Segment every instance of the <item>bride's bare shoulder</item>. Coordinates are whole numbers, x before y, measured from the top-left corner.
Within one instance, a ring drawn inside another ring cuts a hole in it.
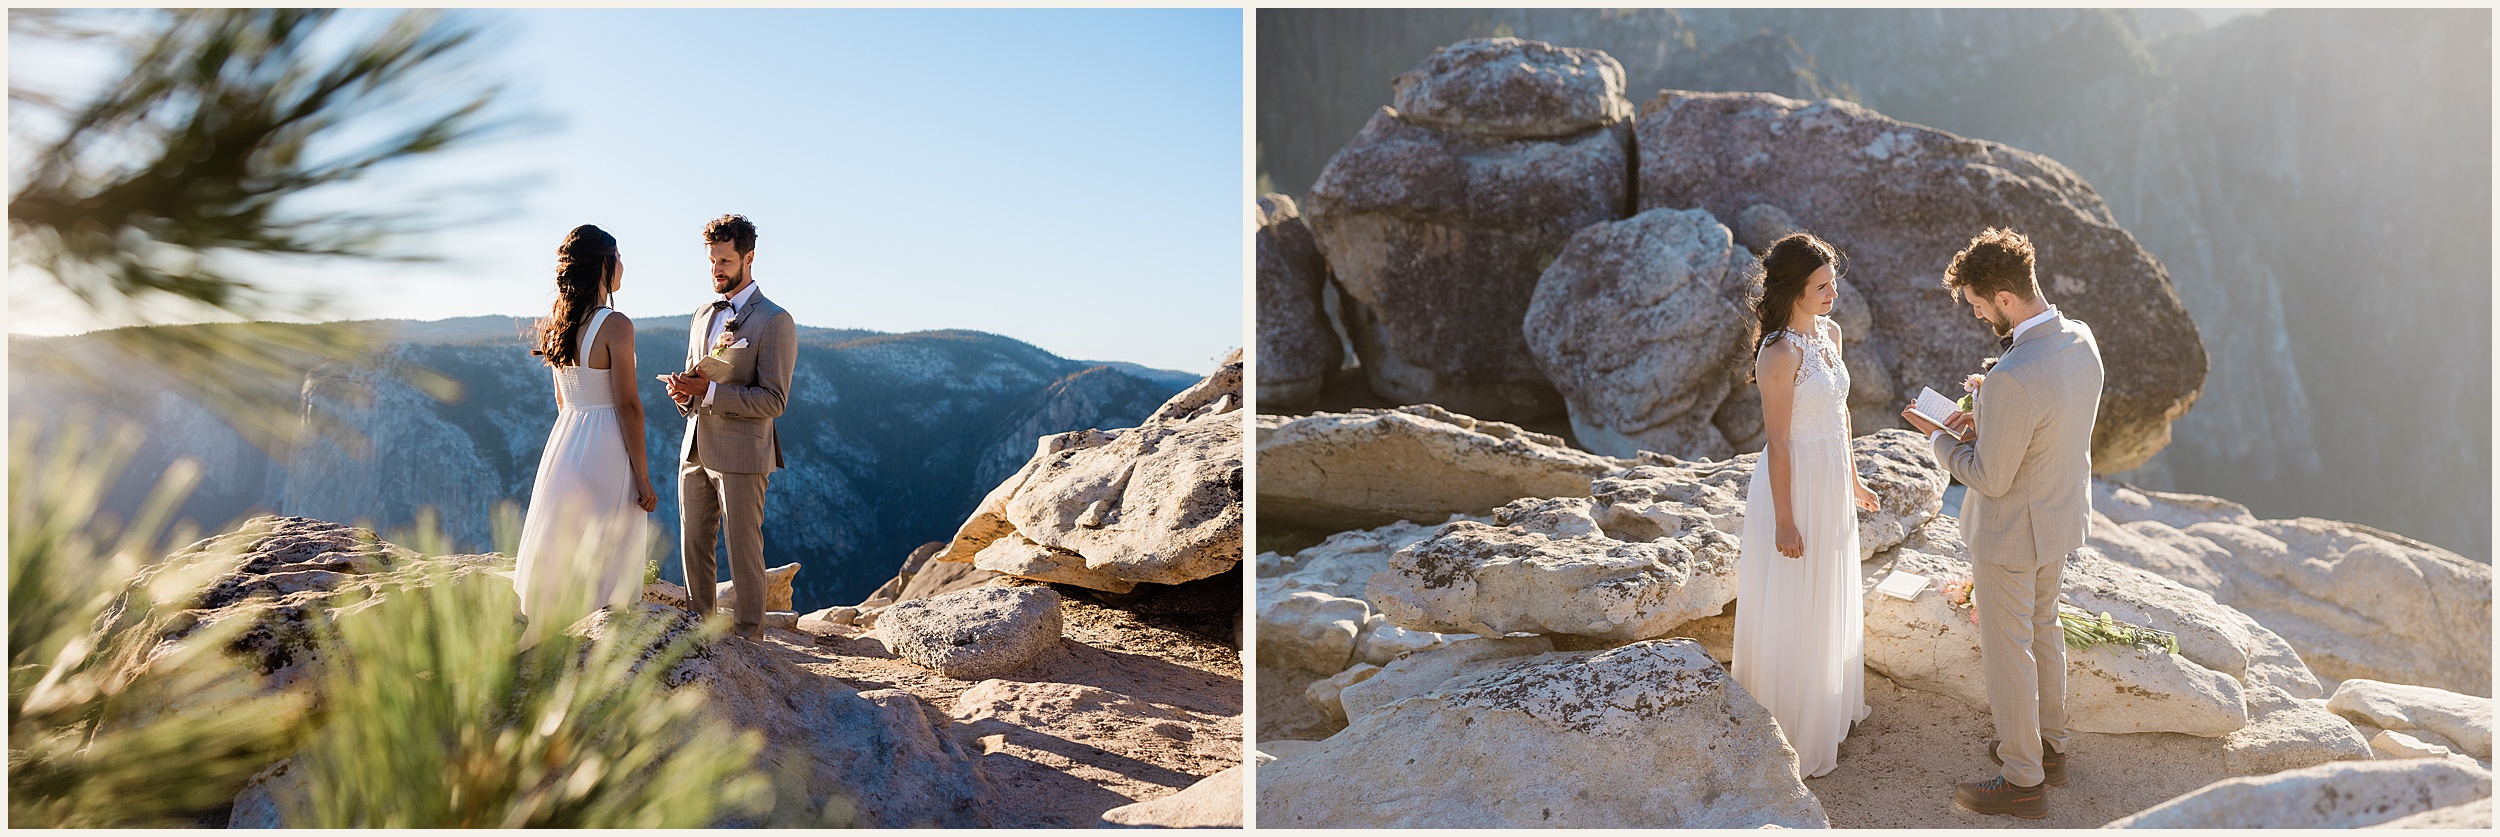
[[[1757,370],[1761,377],[1769,378],[1768,373],[1781,373],[1792,372],[1802,364],[1803,350],[1786,333],[1782,332],[1769,337],[1756,358]]]

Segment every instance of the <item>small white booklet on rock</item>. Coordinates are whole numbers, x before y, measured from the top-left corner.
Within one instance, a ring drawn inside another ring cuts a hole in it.
[[[1913,600],[1918,593],[1927,587],[1927,577],[1898,570],[1892,572],[1875,587],[1878,592],[1891,597],[1906,601]]]

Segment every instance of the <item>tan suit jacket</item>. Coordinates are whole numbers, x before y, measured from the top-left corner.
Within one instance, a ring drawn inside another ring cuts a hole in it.
[[[1974,562],[2036,568],[2054,562],[2085,544],[2090,514],[2090,446],[2104,374],[2096,340],[2087,325],[2060,315],[2023,332],[1987,376],[1977,398],[1976,442],[1961,442],[1942,435],[1933,441],[1935,455],[1967,489],[1961,513],[1963,533]]]
[[[719,472],[767,474],[784,465],[774,421],[786,408],[796,357],[795,323],[791,314],[758,292],[728,323],[748,347],[728,349],[725,359],[732,366],[726,380],[718,381],[708,406],[700,396],[677,407],[692,422],[681,449],[681,460]],[[708,301],[693,317],[686,364],[688,369],[710,347],[702,345],[714,313]]]

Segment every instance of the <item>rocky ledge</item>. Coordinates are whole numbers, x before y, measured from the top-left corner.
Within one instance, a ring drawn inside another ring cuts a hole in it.
[[[762,758],[802,783],[779,791],[816,800],[849,799],[861,826],[1092,827],[1113,809],[1172,796],[1241,763],[1241,673],[1233,645],[1135,602],[1116,605],[1040,587],[970,590],[1050,607],[1023,620],[1056,622],[1011,665],[987,658],[950,676],[914,660],[916,646],[819,620],[769,625],[761,642],[723,640],[701,647],[666,678],[672,688],[702,690],[716,712],[771,742]],[[427,556],[382,540],[367,530],[301,517],[261,519],[178,552],[159,569],[226,553],[243,555],[241,566],[214,581],[199,600],[156,613],[114,613],[104,628],[157,630],[160,644],[184,642],[207,626],[238,619],[249,623],[228,648],[248,662],[262,689],[312,692],[332,659],[318,624],[348,619],[426,585],[478,584],[509,591],[509,560],[497,555]],[[238,789],[231,825],[285,827],[291,796],[302,792],[306,778],[291,760],[273,764],[251,785]],[[694,629],[692,616],[674,604],[683,592],[661,582],[627,611],[594,613],[570,630],[596,638],[621,619],[666,621],[668,637]],[[164,649],[144,646],[120,664],[125,676],[140,677]],[[520,620],[517,596],[504,595],[512,609],[477,617]]]
[[[775,795],[806,810],[849,811],[849,824],[868,827],[1093,827],[1099,825],[1239,825],[1244,732],[1239,651],[1240,425],[1239,357],[1166,405],[1144,427],[1097,435],[1125,443],[1052,445],[998,492],[965,529],[1016,537],[1071,557],[1073,571],[1014,575],[935,561],[947,544],[917,550],[868,606],[790,613],[795,564],[775,569],[763,580],[772,611],[760,641],[718,640],[699,647],[663,677],[667,689],[702,691],[716,713],[767,742],[757,766],[775,778]],[[228,650],[246,659],[260,689],[312,691],[331,661],[323,623],[348,620],[430,585],[480,585],[488,608],[474,619],[521,621],[507,557],[494,554],[430,556],[382,540],[370,531],[310,518],[262,518],[179,551],[135,581],[196,562],[242,556],[196,599],[144,612],[113,611],[98,630],[146,630],[155,638],[116,662],[125,676],[143,676],[163,644],[190,641],[209,625],[244,620]],[[594,612],[566,630],[596,640],[633,621],[675,638],[697,627],[683,589],[660,581],[634,606]],[[231,825],[288,827],[311,770],[288,758],[237,791]],[[959,541],[955,558],[986,551]],[[763,825],[737,818],[720,826]]]
[[[1490,658],[1412,682],[1417,691],[1364,712],[1347,729],[1313,746],[1292,749],[1258,769],[1259,816],[1262,826],[1531,828],[1535,827],[1822,827],[1827,821],[1820,805],[1797,778],[1794,756],[1770,716],[1691,640],[1643,641],[1607,650]]]
[[[1366,823],[1386,827],[1499,827],[1543,824],[1985,826],[1952,813],[1933,790],[1984,775],[1990,729],[1971,612],[1940,589],[1972,571],[1957,521],[1944,513],[1945,476],[1912,433],[1888,429],[1853,440],[1860,473],[1885,501],[1860,519],[1869,717],[1842,746],[1838,771],[1801,781],[1789,748],[1747,744],[1751,701],[1725,672],[1735,600],[1734,572],[1754,454],[1722,460],[1608,460],[1571,451],[1508,456],[1510,485],[1559,485],[1561,496],[1522,496],[1481,511],[1418,523],[1408,495],[1338,492],[1328,502],[1397,522],[1337,533],[1306,549],[1257,556],[1261,719],[1262,823]],[[2491,699],[2418,682],[2462,674],[2450,641],[2415,650],[2391,647],[2427,633],[2427,612],[2487,634],[2489,570],[2399,536],[2327,521],[2258,521],[2221,499],[2157,494],[2099,482],[2093,545],[2067,558],[2063,599],[2069,619],[2109,617],[2170,634],[2177,648],[2097,642],[2068,652],[2068,704],[2084,774],[2061,792],[2050,825],[2092,827],[2119,821],[2267,825],[2293,822],[2246,818],[2276,800],[2365,780],[2379,802],[2322,813],[2300,824],[2368,825],[2429,812],[2488,789]],[[1430,431],[1401,430],[1392,468],[1423,469],[1484,445],[1461,431],[1476,420],[1425,407],[1373,414]],[[1537,788],[1606,786],[1604,777],[1557,781],[1578,769],[1654,762],[1643,774],[1681,777],[1630,791],[1545,800]],[[2407,570],[2370,584],[2414,584],[2421,596],[2378,596],[2306,582],[2306,574],[2354,562]],[[2312,669],[2316,625],[2329,619],[2404,629],[2326,646],[2329,660],[2370,659],[2376,667]],[[1906,602],[1873,591],[1894,570],[1927,576],[1930,586]],[[1676,676],[1625,667],[1674,647]],[[1631,719],[1647,719],[1637,748],[1614,739]],[[1700,688],[1721,709],[1685,716]],[[1787,787],[1803,787],[1813,807],[1788,802]],[[2277,609],[2240,610],[2232,601],[2274,602]],[[2352,671],[2398,672],[2383,680],[2351,677]],[[1736,780],[1710,770],[1769,772]],[[1261,416],[1263,428],[1305,420]]]
[[[1214,374],[1168,400],[1138,428],[1085,430],[1043,437],[1032,460],[992,491],[933,560],[962,563],[998,573],[1127,594],[1139,584],[1179,584],[1221,575],[1239,564],[1243,531],[1242,354],[1236,349]]]

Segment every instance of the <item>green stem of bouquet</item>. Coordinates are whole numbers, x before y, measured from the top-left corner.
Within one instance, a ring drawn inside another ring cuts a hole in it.
[[[2070,614],[2061,616],[2060,620],[2068,648],[2082,650],[2101,644],[2128,646],[2146,650],[2156,650],[2171,654],[2178,653],[2175,637],[2115,619],[2110,613],[2104,611],[2096,617],[2090,616],[2076,617]]]

